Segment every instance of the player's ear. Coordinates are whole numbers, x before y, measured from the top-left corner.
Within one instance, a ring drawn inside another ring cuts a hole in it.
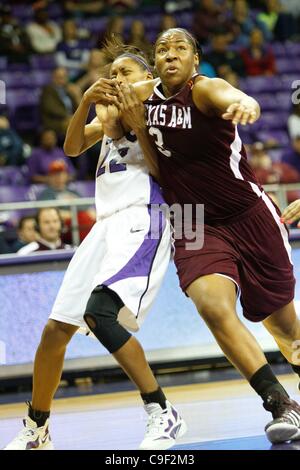
[[[195,54],[194,55],[194,60],[195,68],[198,69],[200,61],[199,54],[197,53]]]

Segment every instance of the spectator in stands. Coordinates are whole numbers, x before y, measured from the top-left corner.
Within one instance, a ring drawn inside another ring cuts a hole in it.
[[[40,107],[42,122],[44,127],[53,129],[59,136],[64,136],[70,119],[81,99],[81,92],[79,87],[68,82],[68,77],[67,70],[62,67],[58,67],[53,71],[51,83],[43,88],[40,99]]]
[[[9,64],[17,62],[28,63],[30,54],[30,43],[29,38],[26,32],[19,24],[17,20],[12,16],[11,9],[8,5],[0,5],[0,55],[7,56]]]
[[[18,227],[18,237],[12,245],[12,252],[16,252],[25,246],[37,240],[37,236],[35,220],[34,216],[24,216],[19,220]]]
[[[29,244],[22,248],[18,251],[18,255],[24,255],[32,253],[32,252],[50,250],[55,250],[69,248],[61,241],[61,236],[63,224],[60,214],[59,210],[56,208],[47,207],[49,208],[42,208],[38,210],[35,220],[36,222],[36,229],[38,233],[37,240]]]
[[[128,10],[136,8],[138,5],[138,0],[107,0],[107,3],[110,8],[114,11],[117,11],[122,13],[127,11]]]
[[[257,142],[251,146],[251,150],[250,152],[251,156],[250,161],[251,166],[258,180],[261,184],[265,184],[282,183],[282,184],[295,183],[300,181],[300,172],[298,171],[289,164],[285,162],[273,162],[270,156],[267,152],[262,142]]]
[[[222,78],[232,85],[232,86],[236,88],[240,88],[239,79],[238,75],[233,71],[231,70],[227,71],[220,77]]]
[[[8,118],[0,114],[0,166],[20,166],[25,162],[24,155],[24,145],[22,140],[14,130],[10,128],[10,124]]]
[[[231,70],[235,72],[240,76],[244,76],[244,64],[242,59],[239,53],[232,51],[228,49],[228,42],[229,44],[228,33],[224,29],[220,29],[215,32],[212,38],[212,48],[211,53],[207,54],[206,59],[214,68],[218,76],[221,76],[225,73]]]
[[[4,232],[0,230],[0,255],[3,254],[7,254],[12,252],[12,250],[8,243],[7,242],[5,238]],[[1,226],[0,228],[1,230]]]
[[[222,16],[222,7],[213,0],[203,0],[199,2],[199,7],[196,11],[194,15],[193,24],[193,31],[196,38],[200,44],[205,44],[209,39],[211,34],[217,29],[224,23],[224,19]]]
[[[164,14],[161,19],[160,26],[160,31],[164,31],[171,28],[176,28],[177,26],[177,22],[176,17],[170,14]]]
[[[300,102],[298,103],[293,105],[292,113],[291,114],[288,119],[288,129],[290,138],[293,139],[300,135]]]
[[[49,20],[48,13],[46,9],[38,9],[35,13],[34,17],[34,21],[30,23],[27,27],[27,33],[30,39],[31,44],[32,48],[35,53],[44,54],[51,53],[55,52],[58,44],[62,40],[62,35],[60,27],[53,21]]]
[[[92,49],[90,53],[89,59],[86,65],[84,70],[78,74],[75,80],[76,85],[80,88],[81,92],[83,93],[94,83],[101,77],[101,72],[103,67],[106,63],[104,58],[104,54],[101,50],[97,49]]]
[[[238,45],[245,47],[249,46],[249,37],[252,30],[257,27],[262,30],[265,40],[269,40],[271,38],[271,34],[265,24],[261,22],[257,18],[256,24],[249,14],[249,9],[246,0],[235,0],[233,7],[233,16],[231,22],[231,28],[233,35],[233,42]]]
[[[98,36],[97,43],[100,48],[107,37],[108,38],[112,36],[118,36],[121,42],[124,42],[124,20],[122,16],[118,15],[114,15],[110,17],[107,23],[106,28],[104,32]]]
[[[40,142],[40,147],[34,149],[28,161],[29,172],[29,176],[32,183],[47,183],[48,177],[49,165],[53,162],[58,160],[66,162],[70,176],[70,178],[74,179],[75,172],[74,168],[71,163],[70,159],[66,157],[62,149],[57,147],[57,139],[56,135],[54,131],[50,129],[46,129],[41,133]]]
[[[299,172],[300,172],[300,133],[293,138],[292,143],[292,144],[288,150],[283,154],[282,161],[289,164],[293,167]]]
[[[88,61],[89,55],[89,50],[87,46],[85,41],[78,39],[78,28],[73,20],[69,19],[64,22],[63,27],[63,34],[64,38],[62,42],[58,46],[56,56],[56,61],[58,66],[66,68],[68,72],[71,79],[83,68],[84,64]]]
[[[241,55],[245,65],[246,75],[255,76],[268,75],[272,75],[276,72],[275,59],[271,46],[264,46],[264,40],[263,33],[257,27],[251,32],[250,39],[250,46],[242,51],[241,50]]]
[[[56,161],[53,161],[49,166],[47,186],[40,194],[37,199],[40,200],[57,200],[66,201],[82,197],[79,192],[68,187],[68,184],[70,180],[69,169],[64,160],[60,160]],[[80,207],[78,213],[78,222],[80,234],[80,240],[82,241],[90,230],[96,220],[95,209],[88,207]],[[71,227],[71,211],[69,206],[60,207],[60,214],[66,226]],[[69,234],[69,241],[71,238],[71,234]]]
[[[101,13],[103,9],[105,4],[105,0],[74,0],[70,1],[66,0],[63,3],[66,16],[75,17],[80,17],[84,16],[86,17],[93,16],[97,15]]]
[[[279,0],[265,0],[264,5],[264,11],[258,13],[257,18],[260,22],[264,23],[266,27],[269,31],[273,38],[283,42],[293,36],[296,32],[296,22],[292,15],[288,12],[284,11],[281,4]]]
[[[142,21],[140,20],[134,20],[131,25],[129,38],[128,43],[129,44],[136,47],[144,52],[149,59],[151,58],[152,54],[152,46],[148,39],[147,39],[145,31],[145,27]]]

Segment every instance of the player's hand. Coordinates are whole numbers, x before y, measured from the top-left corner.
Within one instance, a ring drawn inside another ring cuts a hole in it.
[[[113,80],[101,78],[95,82],[91,87],[86,90],[84,94],[84,98],[89,104],[94,103],[99,103],[108,105],[109,104],[117,104],[117,96],[116,81],[114,78]]]
[[[300,199],[293,201],[283,212],[281,216],[281,222],[288,224],[290,224],[294,222],[299,219],[300,219]]]
[[[244,125],[253,123],[258,119],[258,114],[254,107],[241,103],[233,103],[228,107],[226,111],[221,117],[225,120],[231,120],[234,125],[240,124]]]
[[[96,107],[96,112],[97,116],[101,123],[110,126],[110,125],[114,125],[119,118],[119,110],[116,105],[112,104],[106,105],[98,103],[97,103],[95,109]]]
[[[119,84],[117,85],[119,108],[122,114],[122,119],[129,128],[136,132],[141,129],[146,129],[145,107],[142,101],[138,97],[132,85],[128,84]]]

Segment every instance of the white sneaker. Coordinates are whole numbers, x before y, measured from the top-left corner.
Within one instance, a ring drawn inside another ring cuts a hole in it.
[[[154,403],[146,404],[144,407],[149,416],[147,426],[145,437],[139,448],[141,450],[165,450],[175,445],[176,439],[183,436],[187,430],[187,426],[184,420],[180,416],[176,409],[166,400],[166,409],[162,409],[158,403]]]
[[[24,427],[19,433],[3,450],[52,450],[54,449],[49,432],[49,420],[48,418],[44,426],[38,427],[36,422],[35,422],[28,416],[26,416],[23,421]]]

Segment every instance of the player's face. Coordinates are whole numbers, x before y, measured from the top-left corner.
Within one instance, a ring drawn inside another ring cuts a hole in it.
[[[139,81],[148,80],[146,79],[152,78],[151,74],[138,63],[134,60],[130,58],[125,57],[123,58],[119,58],[114,61],[111,68],[110,73],[110,78],[117,79],[119,84],[125,84],[123,83],[133,84]]]
[[[43,210],[40,215],[39,220],[40,236],[44,239],[49,242],[53,242],[57,241],[60,237],[61,229],[61,222],[56,210],[50,208],[47,210]]]
[[[166,32],[161,36],[156,45],[155,52],[155,66],[158,74],[161,79],[164,86],[169,94],[172,94],[180,89],[191,78],[199,64],[198,55],[194,53],[193,47],[188,40],[185,34],[181,32]]]

